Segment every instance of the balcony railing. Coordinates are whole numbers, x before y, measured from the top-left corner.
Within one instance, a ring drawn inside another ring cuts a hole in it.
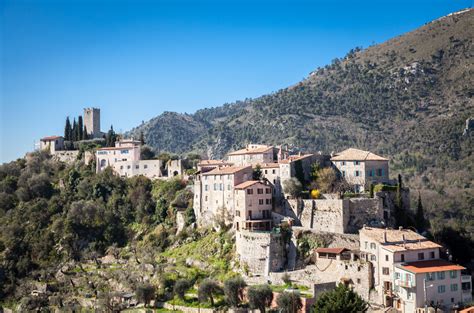
[[[414,281],[410,281],[397,279],[395,281],[395,285],[398,286],[406,288],[411,288],[416,286],[416,285]]]

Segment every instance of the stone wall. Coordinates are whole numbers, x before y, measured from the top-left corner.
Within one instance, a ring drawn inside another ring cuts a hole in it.
[[[267,271],[280,271],[283,269],[285,252],[280,234],[268,232],[252,232],[243,230],[236,232],[236,250],[240,264],[244,268],[254,275],[265,275]]]
[[[52,156],[52,159],[63,162],[68,163],[72,163],[77,160],[79,154],[79,150],[64,150],[60,151],[55,151]]]
[[[285,201],[285,214],[295,219],[295,225],[314,230],[323,232],[340,233],[356,233],[364,224],[371,225],[380,225],[383,220],[383,211],[382,200],[379,198],[361,198],[339,199],[331,198],[329,199],[289,199]]]

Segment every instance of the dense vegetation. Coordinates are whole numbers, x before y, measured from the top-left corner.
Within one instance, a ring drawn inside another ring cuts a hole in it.
[[[474,32],[472,25],[474,9],[463,13],[451,15],[432,22],[414,31],[364,50],[358,48],[351,51],[342,59],[335,59],[330,65],[313,71],[307,79],[293,86],[256,99],[249,99],[220,107],[200,110],[193,114],[165,113],[132,130],[137,136],[142,130],[148,143],[158,149],[177,153],[193,151],[218,159],[230,150],[237,149],[249,142],[276,144],[287,144],[290,148],[329,153],[351,147],[366,149],[391,157],[390,168],[394,178],[400,173],[412,192],[412,202],[416,203],[419,191],[433,230],[438,231],[446,224],[474,241],[474,221],[473,150],[474,144],[472,130],[463,134],[466,120],[474,113],[473,93],[472,56]]]
[[[0,239],[0,299],[10,295],[19,300],[29,288],[18,288],[26,285],[22,279],[32,279],[39,281],[49,281],[60,272],[72,270],[77,266],[83,271],[85,262],[92,260],[99,264],[98,259],[108,253],[114,255],[118,258],[120,253],[113,253],[114,249],[142,263],[146,260],[154,260],[158,254],[174,244],[180,244],[187,236],[176,238],[175,215],[177,211],[182,211],[188,224],[194,222],[194,214],[192,208],[192,193],[183,182],[177,179],[153,182],[144,177],[135,177],[126,180],[116,176],[109,169],[96,175],[91,167],[79,162],[71,166],[53,160],[44,152],[33,153],[22,159],[0,166]],[[202,234],[195,234],[194,238],[199,238]]]

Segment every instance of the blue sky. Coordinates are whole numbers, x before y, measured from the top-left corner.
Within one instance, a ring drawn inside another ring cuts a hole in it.
[[[241,99],[260,96],[298,82],[316,68],[344,55],[355,46],[367,47],[414,29],[436,18],[473,5],[471,0],[384,1],[277,1],[126,1],[102,0],[41,1],[1,0],[0,5],[0,162],[9,161],[22,156],[34,147],[34,142],[47,135],[62,135],[66,115],[72,117],[81,114],[84,107],[92,106],[101,108],[103,131],[113,124],[115,129],[125,131],[165,111],[193,112],[201,108],[215,106]]]

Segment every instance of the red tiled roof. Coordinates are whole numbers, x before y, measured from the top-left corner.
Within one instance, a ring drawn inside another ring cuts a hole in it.
[[[50,141],[58,139],[63,138],[62,136],[49,136],[45,137],[39,140],[44,141]]]
[[[410,272],[415,273],[419,273],[436,272],[454,270],[464,270],[465,268],[459,265],[451,263],[447,261],[443,260],[429,260],[425,261],[421,261],[405,263],[400,265],[400,267]]]
[[[201,174],[204,175],[223,175],[234,174],[245,169],[251,169],[251,166],[232,166],[228,167],[216,168],[208,172]]]
[[[233,188],[238,189],[244,189],[254,185],[255,184],[259,183],[261,184],[265,184],[260,181],[254,180],[250,180],[252,181],[247,181],[237,185]]]
[[[340,254],[346,251],[350,251],[349,249],[343,248],[317,248],[315,251],[319,253],[327,253],[336,254]]]

